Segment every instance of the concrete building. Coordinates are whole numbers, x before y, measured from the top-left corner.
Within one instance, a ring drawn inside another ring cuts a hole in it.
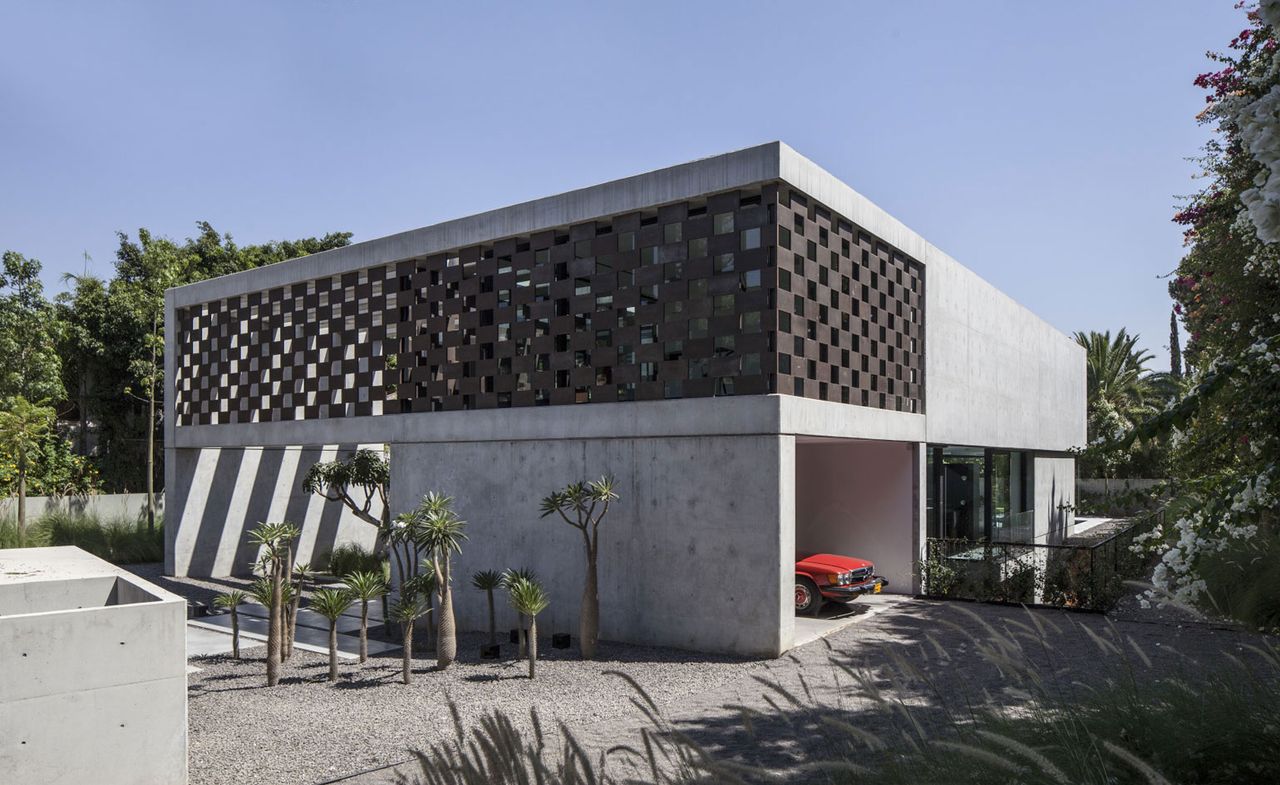
[[[130,785],[157,783],[180,785],[187,782],[185,601],[75,547],[0,550],[0,730],[0,781],[15,783]]]
[[[410,509],[427,489],[453,495],[470,531],[455,574],[525,565],[539,572],[552,594],[547,627],[574,631],[583,570],[577,532],[538,514],[538,498],[570,481],[614,473],[622,498],[604,525],[600,557],[602,637],[775,657],[793,645],[793,560],[798,552],[828,551],[874,559],[893,591],[912,592],[926,536],[1047,539],[1070,525],[1075,471],[1068,450],[1085,442],[1084,352],[1069,339],[785,144],[771,143],[172,290],[168,293],[167,568],[175,574],[217,575],[246,570],[254,555],[244,533],[259,520],[289,519],[303,525],[298,558],[315,560],[343,541],[373,542],[373,528],[299,488],[308,466],[363,446],[388,446],[392,467],[391,504],[395,512]],[[461,628],[484,626],[484,597],[459,580],[455,602]]]

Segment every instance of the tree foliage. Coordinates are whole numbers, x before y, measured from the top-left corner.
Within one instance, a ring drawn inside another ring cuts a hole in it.
[[[1275,31],[1280,22],[1280,0],[1266,0],[1246,12],[1248,24],[1221,53],[1210,54],[1218,69],[1197,76],[1194,83],[1208,92],[1200,121],[1213,130],[1200,158],[1200,186],[1173,219],[1185,228],[1186,251],[1168,288],[1188,338],[1183,352],[1189,392],[1133,431],[1130,439],[1168,433],[1173,442],[1172,473],[1185,493],[1170,524],[1151,535],[1161,544],[1162,556],[1154,576],[1158,589],[1181,601],[1215,605],[1214,595],[1249,583],[1260,561],[1252,557],[1241,558],[1235,579],[1210,587],[1201,568],[1219,555],[1280,536],[1277,530],[1280,482],[1280,278],[1280,52]]]

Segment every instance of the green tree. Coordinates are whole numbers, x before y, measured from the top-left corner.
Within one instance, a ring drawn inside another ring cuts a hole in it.
[[[308,493],[314,493],[331,502],[339,502],[361,520],[374,526],[377,534],[374,551],[381,558],[386,558],[391,527],[391,518],[388,497],[390,474],[389,463],[381,452],[368,449],[359,449],[347,459],[316,463],[309,468],[302,483],[303,490]],[[379,503],[380,511],[376,516],[372,510],[375,501]]]
[[[269,583],[269,622],[266,665],[268,686],[277,686],[279,679],[279,670],[283,652],[285,594],[291,559],[291,542],[301,534],[296,526],[287,522],[262,523],[249,532],[250,541],[260,547],[260,557],[258,563]]]
[[[472,577],[472,586],[477,589],[486,593],[488,609],[488,641],[490,645],[497,644],[494,594],[495,590],[503,586],[503,574],[493,570],[475,572]]]
[[[90,424],[99,410],[100,383],[114,375],[107,368],[115,358],[110,303],[106,284],[99,278],[88,275],[75,276],[69,273],[62,277],[63,284],[73,287],[55,297],[54,311],[61,326],[58,350],[62,363],[63,382],[69,398],[74,402],[79,425],[77,436],[77,453],[88,456]]]
[[[328,645],[329,649],[329,664],[328,681],[333,682],[337,681],[338,673],[337,620],[343,614],[353,601],[353,597],[348,590],[329,587],[318,589],[313,593],[310,604],[311,609],[329,621]]]
[[[7,250],[3,255],[3,269],[0,273],[0,290],[7,290],[0,297],[0,356],[5,360],[0,366],[0,403],[15,397],[22,397],[29,401],[55,404],[65,398],[58,347],[58,324],[51,305],[45,298],[40,276],[41,262]]]
[[[559,515],[562,520],[579,531],[582,536],[586,559],[586,573],[580,615],[580,647],[583,658],[592,659],[595,655],[599,631],[598,563],[599,525],[608,513],[611,503],[618,499],[615,479],[610,475],[605,475],[591,482],[575,482],[545,497],[541,503],[541,516]]]
[[[1151,440],[1139,450],[1121,443],[1138,423],[1151,416],[1167,401],[1176,382],[1167,374],[1149,372],[1146,367],[1153,355],[1137,347],[1139,336],[1129,335],[1123,327],[1113,337],[1111,332],[1075,332],[1075,341],[1086,349],[1087,407],[1087,447],[1082,455],[1082,470],[1108,479],[1125,474],[1163,474],[1163,463],[1160,444]]]
[[[0,449],[6,457],[13,461],[15,467],[17,496],[17,522],[19,542],[25,537],[26,514],[27,477],[32,463],[40,452],[41,446],[53,423],[55,412],[51,407],[33,404],[24,397],[18,396],[8,399],[5,410],[0,410]]]
[[[361,603],[361,614],[359,644],[359,662],[363,664],[368,661],[368,613],[369,603],[374,600],[385,597],[388,591],[388,586],[381,573],[369,572],[355,572],[344,577],[344,581],[354,598]]]
[[[527,638],[527,646],[529,673],[529,679],[535,678],[535,668],[537,656],[537,635],[536,616],[549,605],[549,598],[544,588],[537,582],[523,577],[512,580],[508,586],[509,600],[513,608],[520,614],[530,620]]]
[[[433,491],[426,494],[408,521],[415,542],[429,555],[432,573],[436,578],[437,612],[437,627],[436,648],[438,668],[445,669],[456,659],[457,641],[451,589],[451,560],[454,553],[460,552],[462,543],[467,537],[464,531],[465,523],[453,509],[453,498]]]
[[[401,626],[402,636],[402,682],[407,685],[411,683],[411,666],[413,639],[413,633],[416,621],[430,612],[429,608],[417,593],[402,594],[401,598],[392,607],[392,619]]]
[[[229,611],[232,628],[232,655],[234,659],[240,660],[238,607],[246,601],[247,596],[244,591],[236,589],[216,596],[213,603],[214,607]]]
[[[112,293],[131,316],[142,338],[129,362],[129,368],[138,392],[131,386],[124,391],[146,404],[146,481],[148,530],[154,530],[156,513],[155,490],[156,466],[156,440],[164,376],[165,314],[164,294],[167,289],[197,279],[195,271],[196,257],[169,239],[154,236],[146,229],[139,229],[137,244],[122,233],[118,234],[117,276]]]

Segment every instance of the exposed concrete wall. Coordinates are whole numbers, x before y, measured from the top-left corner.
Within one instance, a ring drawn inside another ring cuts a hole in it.
[[[149,595],[148,603],[53,609],[56,602],[36,602],[44,611],[18,614],[9,605],[0,620],[0,761],[0,778],[6,782],[123,785],[158,783],[181,785],[187,781],[186,748],[185,601],[145,582],[135,581],[130,586]],[[91,584],[85,598],[102,596],[103,580],[112,585],[124,575],[119,570],[74,548],[0,550],[0,588],[7,590],[19,585],[35,593],[47,588],[58,600],[74,600],[75,593],[60,584],[81,580]]]
[[[132,521],[145,521],[146,509],[146,493],[129,493],[125,494],[97,494],[82,496],[27,496],[27,513],[29,521],[46,513],[59,512],[92,515],[105,522],[111,522],[119,520]],[[0,519],[15,517],[17,505],[16,497],[0,498]],[[158,492],[156,498],[158,514],[163,514],[163,492]]]
[[[1070,533],[1075,520],[1074,506],[1076,499],[1075,458],[1036,455],[1034,466],[1035,500],[1035,533],[1037,542],[1057,542]]]
[[[166,528],[166,574],[200,577],[248,574],[258,550],[248,539],[249,530],[264,521],[291,521],[303,530],[295,551],[297,563],[322,564],[335,546],[352,541],[371,548],[377,533],[372,525],[362,521],[340,504],[303,492],[301,484],[307,470],[316,462],[332,460],[357,448],[355,444],[318,447],[270,447],[167,449],[166,456],[169,487]],[[375,501],[372,513],[379,515],[382,507]]]
[[[619,481],[619,499],[600,528],[599,568],[602,638],[667,645],[701,651],[776,656],[791,646],[792,602],[790,576],[781,567],[790,559],[793,536],[789,491],[779,480],[791,465],[791,439],[762,435],[656,439],[609,439],[408,444],[392,445],[393,509],[409,509],[430,489],[453,495],[469,536],[454,564],[455,609],[460,629],[481,630],[488,625],[484,594],[469,587],[469,576],[477,570],[528,567],[536,571],[550,593],[551,605],[540,618],[540,629],[576,633],[585,565],[581,535],[554,516],[540,520],[538,504],[543,495],[570,482],[612,472]],[[499,603],[499,628],[515,626],[514,612]]]
[[[925,387],[929,442],[1031,449],[1064,450],[1085,444],[1085,386],[1083,349],[1066,336],[968,269],[844,183],[786,145],[779,144],[779,176],[926,265],[925,305]]]
[[[796,491],[796,552],[803,554],[825,552],[870,559],[889,582],[889,592],[912,593],[917,548],[915,487],[917,470],[916,444],[848,440],[836,442],[798,442],[795,463]]]

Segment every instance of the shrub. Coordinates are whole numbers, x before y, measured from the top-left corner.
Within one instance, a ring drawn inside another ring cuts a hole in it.
[[[1266,526],[1250,539],[1225,539],[1223,550],[1206,552],[1199,561],[1199,573],[1205,584],[1203,606],[1226,617],[1237,620],[1253,628],[1274,633],[1280,630],[1280,531]]]
[[[347,543],[335,547],[329,556],[328,563],[328,571],[335,576],[344,576],[356,572],[382,572],[381,559],[369,550],[356,543]]]
[[[25,537],[19,540],[15,521],[10,520],[0,521],[0,548],[59,546],[77,546],[116,565],[162,561],[164,557],[164,537],[162,523],[152,532],[148,531],[145,522],[125,520],[103,521],[96,516],[63,512],[47,513],[29,525]]]

